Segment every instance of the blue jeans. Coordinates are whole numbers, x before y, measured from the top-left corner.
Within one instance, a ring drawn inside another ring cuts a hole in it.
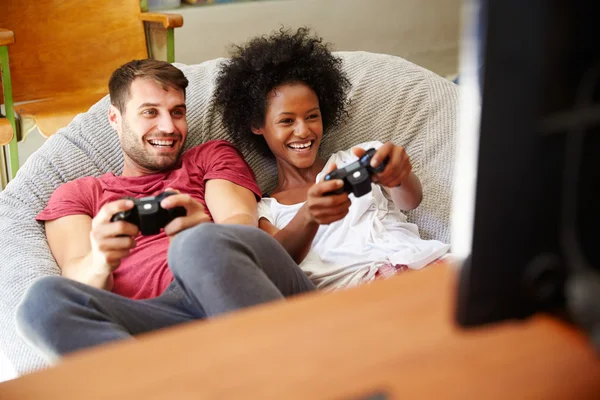
[[[18,307],[16,319],[18,331],[27,342],[42,353],[50,361],[55,361],[63,355],[81,349],[117,340],[127,339],[139,334],[187,322],[217,315],[313,290],[314,286],[284,249],[269,235],[256,228],[238,225],[221,225],[206,223],[179,233],[171,244],[168,253],[168,262],[175,279],[163,294],[156,298],[144,300],[134,300],[59,276],[50,276],[39,279],[29,288],[22,303]]]

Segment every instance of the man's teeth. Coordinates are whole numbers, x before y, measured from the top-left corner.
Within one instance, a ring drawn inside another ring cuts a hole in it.
[[[152,145],[157,146],[166,146],[170,147],[173,145],[174,141],[170,140],[151,140],[148,142]]]
[[[288,145],[290,147],[296,149],[301,149],[308,148],[312,145],[312,141],[309,141],[309,142],[301,144],[299,143],[292,143]]]

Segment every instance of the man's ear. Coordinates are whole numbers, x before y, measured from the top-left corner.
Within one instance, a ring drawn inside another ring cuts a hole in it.
[[[121,125],[121,114],[119,110],[115,106],[111,104],[108,111],[108,118],[110,123],[113,128],[114,129],[118,131],[118,127],[122,126]]]
[[[257,127],[254,125],[251,126],[251,131],[256,135],[264,135],[264,128],[260,127]]]

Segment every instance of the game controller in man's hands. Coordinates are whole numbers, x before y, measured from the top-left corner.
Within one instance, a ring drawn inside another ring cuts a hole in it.
[[[177,194],[176,192],[171,192],[167,191],[158,195],[136,199],[127,197],[135,203],[132,209],[120,212],[112,216],[111,222],[122,220],[137,225],[143,236],[158,234],[169,222],[176,218],[187,215],[185,208],[181,207],[176,207],[168,209],[163,208],[159,205],[163,199],[169,196]]]
[[[388,160],[387,158],[375,168],[371,167],[370,162],[377,150],[373,148],[367,150],[365,154],[356,161],[344,167],[335,170],[325,176],[324,181],[336,179],[341,179],[344,183],[343,187],[335,191],[328,192],[327,195],[346,193],[353,193],[357,198],[364,195],[371,191],[371,175],[382,172],[385,168]]]

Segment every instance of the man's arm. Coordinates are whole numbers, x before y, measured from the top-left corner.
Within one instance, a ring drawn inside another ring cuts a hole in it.
[[[58,265],[61,269],[61,275],[68,278],[99,288],[110,290],[112,287],[112,275],[106,271],[101,270],[96,270],[90,261],[91,250],[90,237],[92,218],[86,215],[71,215],[54,220],[45,222],[46,233],[50,249]]]
[[[227,180],[221,179],[212,179],[206,182],[205,195],[205,199],[208,209],[212,216],[215,223],[226,224],[240,224],[258,227],[257,208],[257,201],[255,195],[251,190]]]
[[[113,284],[112,271],[117,268],[122,258],[129,254],[129,249],[136,245],[133,237],[137,232],[137,227],[124,221],[109,223],[110,216],[117,212],[131,208],[133,204],[126,201],[117,201],[104,206],[94,219],[86,215],[71,215],[45,222],[46,233],[50,249],[57,263],[61,269],[62,276],[102,289],[111,290]]]

